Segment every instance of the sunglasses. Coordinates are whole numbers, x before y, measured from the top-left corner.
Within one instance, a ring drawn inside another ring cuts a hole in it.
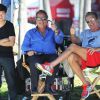
[[[95,21],[95,19],[93,18],[89,19],[91,20],[86,20],[86,21],[88,24]]]
[[[44,18],[36,17],[36,20],[39,21],[47,21],[47,18],[43,17]]]

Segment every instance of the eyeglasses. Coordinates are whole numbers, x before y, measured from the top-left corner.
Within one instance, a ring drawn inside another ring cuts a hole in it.
[[[44,18],[36,17],[36,20],[39,21],[47,21],[47,18],[43,17]]]
[[[91,20],[86,20],[86,21],[88,24],[95,21],[95,19],[93,18],[89,19]]]

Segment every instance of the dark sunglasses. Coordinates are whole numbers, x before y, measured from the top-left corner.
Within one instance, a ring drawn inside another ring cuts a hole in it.
[[[47,21],[47,18],[43,17],[45,18],[36,17],[36,20],[39,21]]]
[[[94,22],[96,20],[93,18],[89,20],[86,20],[87,23]]]

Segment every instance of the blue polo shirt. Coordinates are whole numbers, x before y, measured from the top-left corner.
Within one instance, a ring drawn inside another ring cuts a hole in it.
[[[39,32],[37,28],[34,28],[28,31],[25,36],[21,49],[22,49],[22,53],[24,54],[28,51],[36,51],[37,53],[50,54],[56,54],[56,44],[60,44],[64,41],[63,40],[64,35],[62,31],[60,30],[58,35],[55,35],[55,33],[51,28],[47,27],[45,33],[44,37],[40,32]]]
[[[95,48],[100,47],[100,30],[99,30],[95,32],[93,32],[89,29],[85,30],[81,33],[80,38],[82,42],[82,47],[87,47],[87,48],[91,47]]]

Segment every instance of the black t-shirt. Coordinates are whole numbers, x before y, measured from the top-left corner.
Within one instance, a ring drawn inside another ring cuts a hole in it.
[[[0,39],[8,38],[10,36],[15,36],[15,34],[14,27],[12,23],[8,21],[7,20],[4,26],[0,28]],[[0,46],[0,57],[8,57],[13,58],[13,48],[11,47]]]

